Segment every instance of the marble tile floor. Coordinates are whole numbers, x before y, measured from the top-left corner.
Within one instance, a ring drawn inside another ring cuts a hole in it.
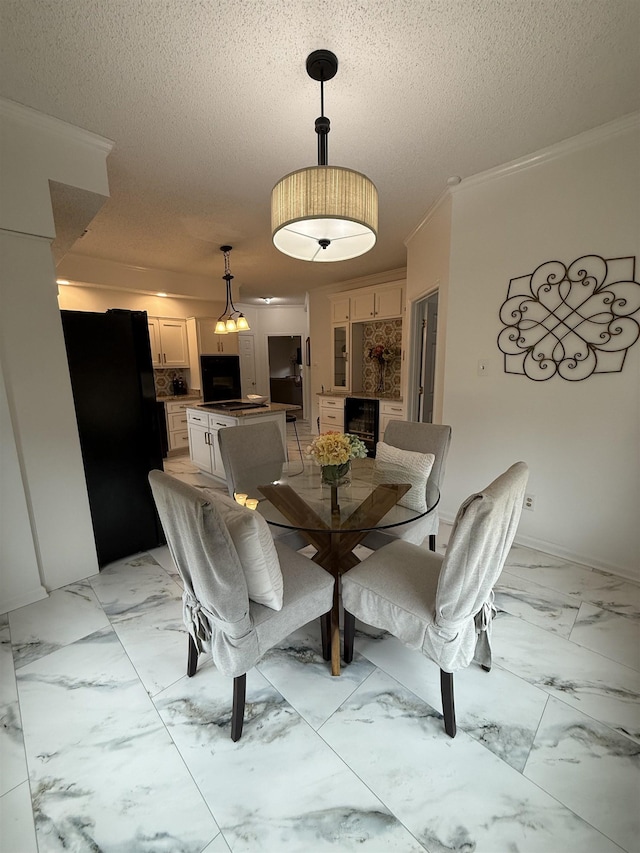
[[[489,674],[474,666],[455,675],[458,734],[453,741],[443,732],[437,666],[380,631],[359,625],[354,662],[333,679],[320,653],[319,625],[311,624],[292,635],[248,673],[246,722],[242,739],[234,745],[229,737],[231,681],[221,676],[205,655],[194,678],[186,677],[186,647],[178,578],[166,546],[115,562],[93,576],[52,593],[49,598],[0,616],[0,853],[108,851],[112,853],[276,853],[356,850],[443,853],[607,853],[640,851],[640,587],[626,580],[515,545],[496,589],[497,616],[493,630],[494,668]],[[168,460],[166,470],[196,485],[207,485],[184,456]],[[445,548],[449,528],[442,524],[438,547]]]

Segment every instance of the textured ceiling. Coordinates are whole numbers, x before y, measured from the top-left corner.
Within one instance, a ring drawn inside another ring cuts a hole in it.
[[[463,178],[514,159],[640,108],[639,0],[263,0],[0,0],[0,95],[111,139],[116,143],[108,161],[111,196],[72,252],[137,265],[220,278],[224,269],[218,246],[232,243],[231,267],[243,299],[269,294],[290,297],[310,287],[405,266],[405,239],[455,174]],[[377,184],[380,198],[379,239],[375,249],[360,258],[338,264],[310,264],[280,255],[270,240],[270,191],[286,172],[316,163],[315,117],[319,114],[319,86],[305,74],[305,57],[318,47],[332,50],[339,58],[338,76],[325,85],[325,112],[331,120],[328,162],[362,171]]]

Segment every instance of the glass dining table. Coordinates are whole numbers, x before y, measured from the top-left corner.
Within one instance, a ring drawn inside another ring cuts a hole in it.
[[[371,531],[398,533],[403,526],[417,524],[436,508],[440,498],[437,488],[427,495],[426,508],[420,512],[398,503],[411,487],[406,483],[379,483],[375,473],[374,459],[368,458],[352,460],[350,483],[338,487],[322,484],[320,467],[308,459],[302,469],[300,463],[272,463],[252,468],[237,485],[241,500],[256,508],[271,526],[275,535],[296,531],[316,550],[312,559],[335,577],[334,600],[330,618],[329,647],[322,649],[326,659],[331,659],[332,675],[340,675],[339,603],[340,599],[340,576],[360,562],[354,551]]]

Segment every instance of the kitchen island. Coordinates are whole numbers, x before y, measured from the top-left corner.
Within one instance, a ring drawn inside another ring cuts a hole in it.
[[[218,430],[231,426],[241,426],[261,422],[273,421],[277,423],[281,433],[283,445],[286,455],[286,411],[300,410],[299,406],[278,403],[254,404],[247,400],[234,400],[215,403],[204,403],[187,409],[188,438],[190,458],[193,464],[202,472],[220,480],[227,481],[221,458],[218,440]]]

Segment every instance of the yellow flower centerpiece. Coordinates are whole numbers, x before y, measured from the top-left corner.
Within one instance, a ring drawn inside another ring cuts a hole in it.
[[[343,485],[350,482],[350,476],[351,460],[355,458],[363,458],[367,456],[367,450],[365,445],[358,437],[351,434],[328,431],[317,436],[307,448],[307,456],[315,460],[321,467],[322,482],[329,485],[336,486]]]

